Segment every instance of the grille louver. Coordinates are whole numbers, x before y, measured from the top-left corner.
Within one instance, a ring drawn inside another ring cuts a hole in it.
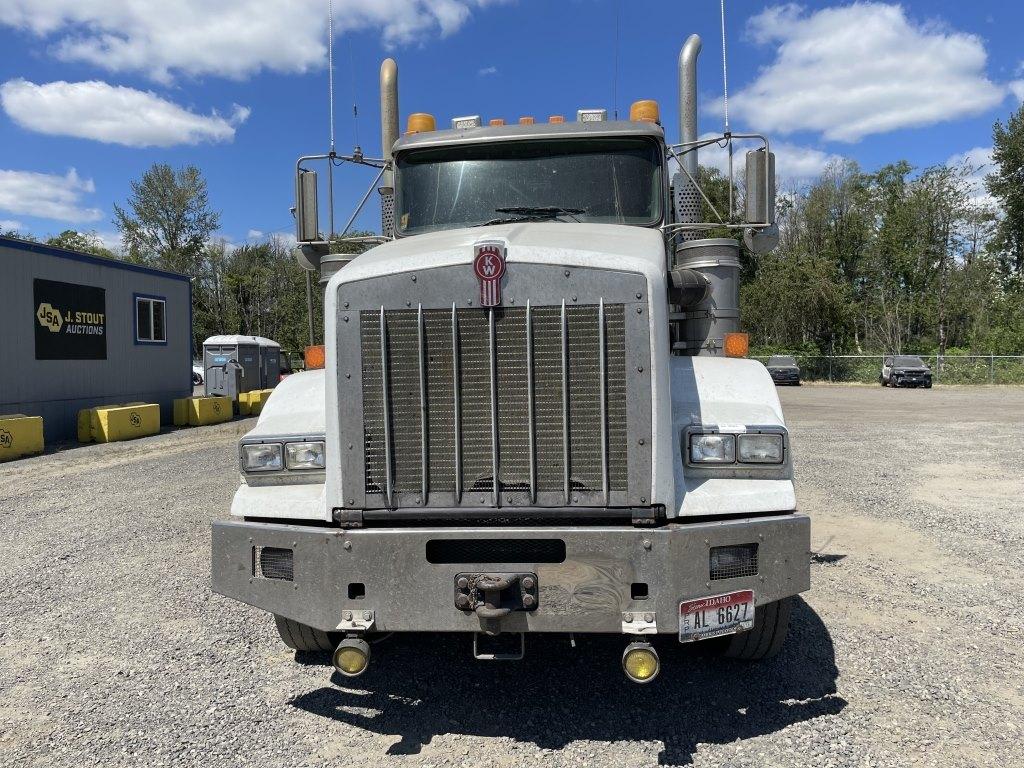
[[[532,502],[539,493],[558,492],[567,504],[574,493],[597,494],[606,504],[610,492],[627,490],[625,324],[623,304],[595,304],[560,306],[361,311],[359,316],[362,375],[365,493],[391,507],[396,494],[418,494],[424,504],[431,493],[455,494],[456,502],[501,504],[502,493],[526,494]]]

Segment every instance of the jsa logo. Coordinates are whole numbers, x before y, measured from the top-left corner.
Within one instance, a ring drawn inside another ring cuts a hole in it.
[[[48,328],[52,333],[58,333],[63,325],[63,320],[60,312],[51,306],[47,301],[40,304],[37,310],[36,316],[41,326]]]

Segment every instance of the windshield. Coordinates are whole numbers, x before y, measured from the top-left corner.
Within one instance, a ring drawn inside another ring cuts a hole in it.
[[[899,367],[925,367],[925,365],[921,358],[917,356],[896,356],[894,364]]]
[[[796,366],[796,362],[794,358],[790,356],[772,356],[768,362],[768,366]]]
[[[653,225],[661,220],[662,195],[661,152],[656,141],[634,137],[536,141],[518,140],[503,143],[438,147],[406,152],[397,157],[396,221],[402,235],[512,220],[548,220]],[[565,213],[502,212],[498,209],[525,208],[565,209]]]

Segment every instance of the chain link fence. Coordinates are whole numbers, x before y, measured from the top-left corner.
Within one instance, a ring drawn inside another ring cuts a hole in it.
[[[931,368],[934,383],[957,384],[1024,384],[1024,356],[990,355],[920,355],[921,359]],[[801,379],[805,381],[819,381],[877,383],[881,372],[883,355],[809,355],[791,354],[800,368]],[[769,356],[752,356],[763,363],[767,363]]]

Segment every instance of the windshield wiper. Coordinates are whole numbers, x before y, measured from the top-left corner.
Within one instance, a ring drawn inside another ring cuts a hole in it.
[[[568,216],[578,222],[575,215],[585,213],[586,209],[574,208],[567,208],[552,206],[513,206],[509,207],[500,207],[493,210],[498,213],[512,214],[512,217],[496,218],[474,226],[484,226],[525,221],[557,221],[559,216]]]

